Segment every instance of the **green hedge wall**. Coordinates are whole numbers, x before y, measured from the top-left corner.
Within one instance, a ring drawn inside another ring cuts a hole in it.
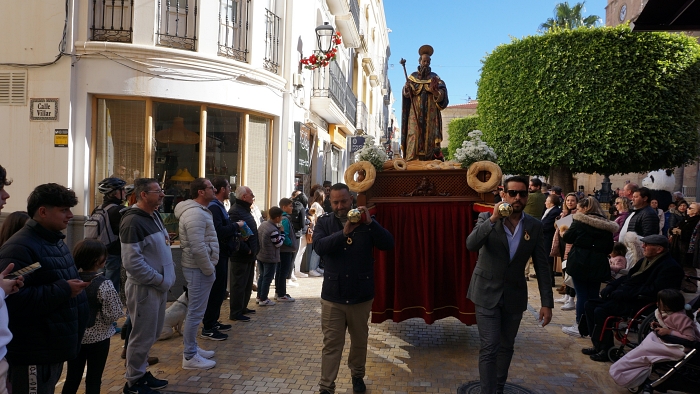
[[[473,115],[465,117],[453,119],[448,125],[448,130],[449,140],[448,144],[449,158],[452,158],[458,148],[461,148],[463,140],[466,140],[468,133],[474,130],[478,130],[478,115]]]
[[[659,33],[633,33],[627,25],[616,27],[551,31],[542,35],[526,37],[498,47],[482,61],[483,66],[478,88],[480,128],[484,133],[484,140],[498,153],[499,164],[507,173],[548,174],[551,167],[564,167],[576,172],[609,174],[648,171],[679,166],[694,161],[699,152],[698,126],[700,122],[700,46],[695,39],[681,34]]]

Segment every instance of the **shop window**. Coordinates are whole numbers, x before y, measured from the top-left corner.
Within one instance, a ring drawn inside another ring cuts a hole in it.
[[[238,164],[240,156],[240,151],[239,147],[242,124],[244,117],[243,113],[212,108],[207,109],[206,158],[206,177],[210,179],[221,176],[227,178],[233,190],[237,184],[238,176]]]
[[[162,213],[172,213],[176,203],[190,198],[189,184],[199,175],[200,137],[200,106],[154,102],[153,104],[155,139],[154,137],[155,152],[154,175],[161,183],[166,195],[163,202]]]
[[[267,195],[268,179],[269,138],[269,119],[256,116],[249,116],[249,125],[247,139],[247,161],[248,165],[246,182],[248,187],[253,191],[256,197],[255,203],[261,210],[270,208]],[[271,205],[277,205],[275,200]]]
[[[95,205],[99,205],[103,203],[102,195],[97,190],[97,185],[102,179],[114,176],[124,179],[128,184],[132,184],[135,178],[141,177],[145,172],[144,154],[145,146],[145,123],[146,101],[140,101],[98,99],[97,104],[97,128],[95,145],[95,168],[94,187],[95,193],[94,197]]]

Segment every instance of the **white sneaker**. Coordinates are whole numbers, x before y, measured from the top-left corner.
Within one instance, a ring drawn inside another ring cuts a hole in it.
[[[309,275],[305,273],[301,272],[300,272],[295,275],[299,278],[307,278]]]
[[[275,295],[275,300],[277,300],[279,302],[293,302],[296,300],[288,294],[284,295],[286,296],[279,296]]]
[[[298,287],[299,285],[299,284],[291,280],[287,280],[287,284],[285,284],[289,287]]]
[[[576,309],[575,298],[570,298],[561,308],[561,310],[567,311]]]
[[[562,330],[565,334],[576,337],[581,337],[580,332],[579,334],[579,329],[577,325],[567,327],[567,326],[562,327]]]
[[[309,276],[316,277],[321,277],[324,275],[316,270],[312,270],[310,271],[309,272]]]
[[[562,297],[555,300],[553,301],[556,303],[566,303],[570,297],[569,295],[563,295]]]
[[[323,275],[324,273],[324,269],[322,268],[317,268],[316,270],[321,274]]]
[[[202,349],[198,347],[197,350],[197,354],[205,358],[206,359],[210,359],[215,355],[215,351]]]
[[[258,304],[260,306],[272,306],[276,304],[276,303],[268,298],[267,300],[263,301],[259,301]]]
[[[183,354],[182,369],[200,369],[205,370],[213,368],[216,364],[216,362],[212,360],[204,359],[201,355],[197,354],[187,361]]]
[[[290,280],[296,282],[297,280],[297,278],[294,273],[291,273]]]

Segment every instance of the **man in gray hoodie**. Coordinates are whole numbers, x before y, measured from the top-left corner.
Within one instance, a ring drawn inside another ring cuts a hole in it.
[[[214,356],[214,351],[209,351],[198,348],[196,337],[199,325],[202,321],[206,308],[211,288],[216,278],[215,269],[219,256],[219,244],[211,212],[206,208],[215,197],[214,187],[208,179],[198,178],[190,183],[190,191],[192,199],[181,202],[174,209],[175,216],[179,221],[179,236],[182,253],[182,271],[188,285],[188,307],[183,329],[184,350],[182,364],[182,369],[209,369],[215,366],[216,362],[210,359]]]
[[[141,178],[135,180],[134,187],[137,203],[132,207],[126,210],[120,223],[120,233],[122,262],[127,274],[125,289],[127,307],[132,319],[132,329],[126,354],[126,383],[123,390],[123,394],[148,394],[159,393],[153,389],[163,388],[169,383],[165,380],[156,379],[150,372],[146,372],[148,353],[160,334],[163,326],[168,291],[174,282],[175,273],[168,233],[157,210],[166,196],[155,178]]]

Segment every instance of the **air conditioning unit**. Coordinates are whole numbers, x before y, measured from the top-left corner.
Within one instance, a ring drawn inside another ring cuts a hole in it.
[[[293,74],[292,81],[292,85],[298,88],[302,87],[304,83],[304,78],[302,74]]]

